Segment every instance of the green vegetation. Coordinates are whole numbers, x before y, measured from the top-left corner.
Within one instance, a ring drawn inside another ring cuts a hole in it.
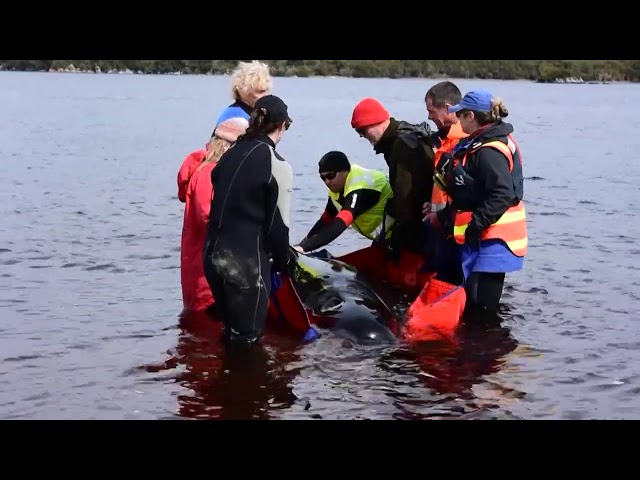
[[[452,78],[516,79],[525,79],[542,82],[551,82],[568,79],[581,82],[640,81],[640,60],[447,60],[264,60],[271,65],[274,76],[344,76],[348,77],[429,78],[447,77]],[[103,73],[125,71],[148,74],[182,73],[187,74],[222,74],[230,72],[239,60],[0,60],[0,70],[33,71],[99,71]]]

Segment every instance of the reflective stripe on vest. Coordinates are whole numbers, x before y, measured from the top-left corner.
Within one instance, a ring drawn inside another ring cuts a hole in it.
[[[447,136],[443,141],[441,146],[435,150],[434,166],[434,170],[443,154],[447,152],[451,152],[457,143],[462,139],[468,136],[462,129],[459,122],[452,125]],[[436,212],[444,209],[449,202],[449,197],[435,182],[432,189],[431,202],[431,211]]]
[[[379,171],[366,169],[358,165],[352,164],[351,169],[347,177],[343,193],[344,197],[348,196],[352,191],[362,189],[369,189],[377,191],[381,193],[378,203],[373,207],[356,218],[351,225],[352,228],[371,240],[376,239],[382,232],[383,220],[384,218],[385,237],[389,238],[394,219],[384,213],[387,202],[393,195],[391,187],[385,174]],[[335,208],[339,211],[343,208],[338,201],[340,194],[329,191],[329,196]]]
[[[518,205],[510,207],[496,222],[483,231],[480,238],[483,240],[495,239],[499,239],[505,242],[511,251],[517,256],[524,257],[527,251],[528,243],[526,217],[526,213],[524,204],[521,200]],[[472,212],[465,212],[457,211],[454,224],[454,239],[459,244],[463,244],[465,239],[465,232],[472,218]],[[507,145],[499,141],[493,141],[485,144],[478,148],[486,147],[495,148],[502,152],[507,158],[509,162],[510,172],[513,168],[513,154],[517,148],[514,142],[510,138]],[[465,166],[467,156],[470,152],[465,155],[462,162]]]

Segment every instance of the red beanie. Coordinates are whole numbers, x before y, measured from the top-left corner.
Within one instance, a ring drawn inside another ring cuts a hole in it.
[[[390,118],[388,111],[384,108],[380,102],[372,98],[366,98],[358,103],[354,109],[351,124],[354,129],[360,129],[382,123]]]

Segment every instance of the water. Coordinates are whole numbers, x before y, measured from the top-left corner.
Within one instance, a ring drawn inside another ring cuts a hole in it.
[[[636,396],[640,389],[640,338],[634,322],[640,305],[639,216],[638,116],[640,85],[543,85],[522,81],[458,81],[462,91],[485,85],[506,101],[524,155],[530,244],[525,270],[508,276],[504,297],[505,321],[500,328],[462,332],[457,349],[437,347],[391,350],[352,347],[329,335],[306,347],[269,335],[265,357],[243,366],[224,356],[217,341],[176,328],[181,306],[179,251],[183,206],[177,199],[175,177],[183,157],[206,143],[218,114],[229,102],[227,77],[95,75],[2,72],[0,76],[0,309],[0,418],[162,419],[175,418],[385,419],[392,418],[605,419],[640,418]],[[420,122],[426,118],[423,99],[431,80],[276,79],[274,91],[288,102],[294,124],[278,148],[296,170],[293,241],[302,239],[323,209],[327,196],[316,172],[318,159],[328,150],[341,149],[362,166],[384,168],[384,160],[350,129],[351,109],[362,96],[377,96],[397,118]],[[332,253],[339,254],[367,245],[349,231],[331,246]]]

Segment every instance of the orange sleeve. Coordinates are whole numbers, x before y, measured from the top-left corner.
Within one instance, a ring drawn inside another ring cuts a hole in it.
[[[354,217],[351,211],[344,209],[338,213],[338,214],[336,218],[340,218],[345,224],[346,226],[350,226],[353,223]]]

